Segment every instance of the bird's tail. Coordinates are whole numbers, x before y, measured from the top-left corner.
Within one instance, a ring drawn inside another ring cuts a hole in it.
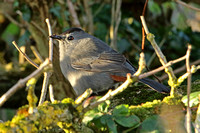
[[[164,85],[156,81],[146,78],[142,79],[139,81],[147,85],[153,89],[161,93],[170,93],[170,91],[171,89]]]

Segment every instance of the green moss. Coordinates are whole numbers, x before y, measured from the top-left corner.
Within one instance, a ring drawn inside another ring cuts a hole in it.
[[[168,96],[164,98],[163,101],[159,100],[153,100],[153,102],[147,102],[143,104],[135,106],[130,106],[130,112],[133,114],[137,115],[142,121],[151,116],[157,114],[162,114],[165,109],[166,111],[166,107],[168,111],[172,110],[171,111],[180,106],[182,106],[181,99],[181,97]]]
[[[62,100],[62,103],[66,103],[67,105],[67,103],[72,104],[74,105],[75,103],[73,99],[71,98],[66,98]]]
[[[136,105],[140,104],[145,103],[148,101],[152,101],[156,99],[161,100],[168,94],[157,93],[159,92],[154,91],[148,87],[146,86],[131,86],[125,90],[124,91],[113,98],[111,100],[111,107],[115,107],[117,105],[121,104]]]
[[[12,120],[13,121],[8,121],[4,123],[0,123],[0,132],[27,132],[59,132],[64,131],[79,132],[83,132],[83,130],[88,132],[92,132],[92,130],[88,128],[83,124],[82,125],[81,120],[78,112],[72,103],[73,103],[72,100],[68,99],[64,99],[65,103],[56,101],[58,102],[53,103],[45,102],[40,106],[35,108],[32,114],[30,114],[29,115],[27,106],[24,107],[19,110],[17,114]]]
[[[191,90],[191,94],[193,92],[200,91],[200,79],[195,80],[193,83],[192,81]],[[186,95],[187,95],[187,85],[183,85],[178,89],[181,91],[183,96]]]
[[[181,104],[181,97],[167,96],[169,97],[165,97],[163,100],[163,102],[169,105],[177,105]]]
[[[139,117],[142,121],[151,116],[155,114],[158,114],[160,111],[160,107],[162,104],[163,103],[159,100],[155,100],[152,102],[147,102],[143,104],[135,106],[131,106],[129,107],[131,114],[134,114]]]
[[[28,81],[26,84],[28,91],[27,99],[29,103],[29,113],[33,113],[33,111],[36,106],[36,104],[38,100],[37,95],[36,97],[35,92],[34,88],[35,90],[35,85],[37,81],[37,79],[36,78],[32,78],[29,80]]]

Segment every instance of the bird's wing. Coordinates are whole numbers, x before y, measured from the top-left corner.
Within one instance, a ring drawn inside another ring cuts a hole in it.
[[[82,71],[99,72],[121,73],[133,73],[135,69],[132,66],[128,60],[121,54],[110,48],[107,44],[95,37],[90,37],[92,38],[87,39],[82,43],[74,49],[74,53],[72,50],[71,66],[75,69],[82,70]],[[79,51],[79,53],[76,52]]]
[[[126,62],[126,58],[122,55],[116,52],[111,52],[111,51],[109,52],[104,52],[100,54],[97,55],[99,56],[94,56],[80,59],[75,62],[72,63],[72,67],[75,69],[86,71],[97,72],[109,72],[118,73],[125,72],[127,73],[132,71],[130,67],[129,69],[125,64],[128,62]]]

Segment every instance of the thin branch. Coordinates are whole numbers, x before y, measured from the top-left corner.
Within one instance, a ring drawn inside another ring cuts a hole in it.
[[[39,104],[38,103],[39,107],[44,101],[46,97],[48,83],[49,81],[50,76],[51,78],[52,73],[50,72],[45,72],[44,75],[43,84],[40,97]],[[49,61],[52,62],[53,58],[53,39],[51,38],[49,38]],[[48,28],[49,36],[53,35],[52,34],[52,32],[50,22],[48,18],[45,19],[47,20],[45,20],[47,24]]]
[[[145,16],[145,13],[148,2],[148,0],[146,0],[145,3],[142,14],[142,16]]]
[[[21,51],[21,49],[20,49],[15,41],[12,42],[12,43],[16,48],[24,57],[27,61],[35,67],[38,68],[40,66],[38,65],[29,58],[26,54]]]
[[[179,0],[176,0],[174,1],[186,7],[196,11],[200,12],[200,9],[188,4],[184,2]]]
[[[140,16],[142,24],[146,34],[149,34],[149,30],[148,29],[145,21],[144,16]]]
[[[142,48],[141,46],[142,51],[144,51],[145,39],[145,34],[144,27],[142,27]],[[146,7],[147,7],[148,0],[146,0],[145,3],[142,14],[142,16],[145,16]]]
[[[93,17],[95,18],[97,14],[101,11],[105,4],[103,1],[100,6],[98,8],[94,13]]]
[[[1,96],[0,101],[0,107],[13,95],[16,91],[24,86],[25,86],[26,83],[30,78],[35,77],[38,75],[40,75],[43,71],[44,68],[49,65],[49,61],[48,59],[44,61],[38,68],[38,69],[31,73],[30,75],[23,79],[21,79],[12,87],[3,95]]]
[[[145,39],[145,32],[143,26],[142,28],[142,47],[141,48],[144,53],[144,51]]]
[[[33,21],[29,22],[39,31],[45,36],[46,36],[46,34],[44,30],[43,31],[43,27],[42,29],[38,24]]]
[[[36,46],[30,46],[31,49],[36,58],[38,59],[40,63],[44,62],[44,60],[35,47]]]
[[[1,13],[3,13],[3,14],[9,21],[18,26],[21,28],[24,28],[25,26],[16,21],[14,18],[7,13],[2,11]]]
[[[163,70],[168,67],[171,66],[171,65],[186,59],[186,56],[182,56],[184,57],[181,57],[175,60],[170,61],[166,64],[165,65],[153,70],[149,72],[144,73],[138,76],[139,79],[145,78],[154,74],[158,72]]]
[[[67,0],[67,2],[68,8],[72,18],[72,25],[76,27],[81,27],[80,23],[78,19],[78,17],[73,4],[71,0]]]
[[[38,106],[40,106],[45,100],[46,95],[47,91],[47,88],[50,76],[53,74],[49,72],[45,72],[44,75],[43,84],[42,88],[39,102]]]
[[[49,87],[49,91],[50,101],[53,103],[55,101],[53,88],[52,84],[50,84]]]
[[[156,56],[156,55],[155,51],[149,60],[147,64],[148,68],[149,67]],[[164,37],[159,44],[160,49],[161,48],[166,40],[166,37]]]
[[[89,97],[92,93],[93,92],[91,88],[88,89],[81,95],[75,100],[75,104],[77,104],[77,105],[82,103],[83,101],[84,100]]]
[[[53,39],[51,38],[49,38],[49,59],[52,63],[53,57]],[[45,20],[47,24],[48,28],[49,36],[53,35],[52,34],[52,32],[50,22],[48,18],[45,19],[47,20]]]
[[[128,40],[132,46],[132,47],[138,51],[141,51],[141,48],[137,46],[137,44],[130,38],[132,37],[128,37]]]
[[[187,85],[187,106],[188,104],[187,109],[187,133],[191,133],[192,129],[191,131],[191,114],[190,103],[190,99],[191,85],[191,75],[192,77],[191,72],[189,60],[192,46],[190,45],[188,45],[188,48],[186,56],[186,64],[187,72],[189,75],[188,74]]]
[[[174,70],[174,74],[177,74],[181,72],[186,70],[186,66],[185,65],[181,67]],[[168,76],[169,75],[165,74],[158,79],[162,81],[168,78]],[[192,65],[196,65],[200,64],[200,59],[197,60],[189,64],[192,66]]]
[[[196,72],[199,68],[197,65],[197,67],[194,65],[192,65],[191,69],[191,73],[186,73],[181,76],[177,79],[177,85],[175,86],[180,86],[181,83],[187,78],[188,78],[189,75]],[[200,66],[200,65],[199,64],[199,66]]]

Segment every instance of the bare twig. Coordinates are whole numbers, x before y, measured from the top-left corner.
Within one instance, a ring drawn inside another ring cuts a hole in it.
[[[30,47],[32,51],[35,56],[39,61],[40,63],[44,62],[44,60],[35,47],[36,46],[32,46]]]
[[[43,31],[43,27],[42,29],[38,24],[33,21],[29,22],[39,31],[45,36],[46,36],[46,34],[44,30]]]
[[[3,14],[8,20],[21,28],[24,28],[25,26],[16,21],[14,18],[7,13],[2,11]]]
[[[143,26],[142,28],[142,47],[141,48],[144,53],[144,51],[145,39],[145,32]]]
[[[44,68],[48,65],[49,65],[49,61],[48,59],[44,61],[38,68],[38,69],[31,73],[30,75],[23,79],[21,79],[12,87],[2,96],[1,95],[0,102],[0,106],[2,106],[15,92],[26,84],[26,83],[30,78],[35,77],[38,75],[40,75],[43,71]]]
[[[137,45],[131,38],[130,36],[128,39],[128,40],[132,46],[132,47],[138,51],[141,51],[141,48],[137,46]]]
[[[176,0],[174,1],[186,7],[196,11],[200,12],[200,9],[188,4],[184,2],[179,0]]]
[[[49,72],[45,72],[44,75],[43,84],[40,97],[39,104],[38,103],[39,107],[45,100],[46,95],[47,91],[47,88],[50,76],[51,76],[51,73]]]
[[[94,13],[93,17],[95,18],[95,17],[101,10],[104,6],[105,4],[103,1],[100,6],[98,8]]]
[[[149,30],[148,29],[145,21],[144,16],[140,16],[142,24],[146,34],[149,34]]]
[[[46,96],[47,88],[49,80],[49,79],[52,74],[51,72],[45,72],[44,75],[43,85],[42,87],[39,103],[39,107],[44,101]],[[52,62],[53,58],[53,39],[51,38],[49,38],[49,61]],[[48,28],[49,36],[53,35],[52,34],[52,32],[50,22],[48,18],[45,19],[47,20],[45,20],[47,24]]]
[[[186,79],[187,79],[190,74],[190,73],[186,73],[184,74],[177,79],[177,83],[176,86],[180,86],[181,83]],[[191,69],[191,73],[194,73],[198,70],[200,65],[196,67],[195,65],[192,65]]]
[[[53,57],[53,39],[51,38],[49,38],[49,59],[52,63]],[[45,20],[47,24],[48,28],[49,36],[53,35],[52,34],[52,32],[50,22],[48,18],[45,19],[47,20]]]
[[[50,37],[49,44],[49,59],[46,59],[45,62],[40,65],[40,67],[39,66],[30,59],[26,54],[22,52],[18,46],[15,41],[12,42],[17,49],[25,58],[28,62],[37,68],[37,70],[35,70],[40,72],[42,70],[40,69],[41,66],[45,66],[42,64],[47,64],[46,62],[48,61],[48,65],[50,61],[51,64],[53,57],[53,41]],[[6,93],[0,98],[0,106],[12,95],[21,87],[25,85],[23,84],[29,80],[26,77],[23,81],[19,80],[17,84],[15,85]],[[52,73],[50,72],[45,72],[44,74],[44,78],[42,92],[40,100],[39,105],[44,101],[46,94],[47,87],[49,79],[49,77],[50,77]],[[48,28],[49,32],[49,36],[53,35],[52,34],[51,27],[49,21],[49,19],[46,19],[46,21]],[[33,76],[34,73],[33,73],[27,77],[30,79],[29,76],[30,76],[34,77]],[[43,58],[39,59],[42,60],[42,59]],[[38,53],[37,55],[39,55]],[[42,68],[43,70],[43,67]]]
[[[186,66],[185,65],[181,67],[174,70],[174,74],[177,74],[185,70],[186,70]],[[158,79],[162,81],[168,78],[168,76],[169,75],[165,74]],[[192,66],[192,65],[196,65],[200,64],[200,59],[197,60],[189,64]]]
[[[147,63],[148,68],[149,67],[156,56],[156,55],[155,51]],[[159,44],[160,49],[161,48],[166,40],[166,37],[164,37]],[[168,77],[168,76],[167,75],[167,77]]]
[[[142,48],[141,46],[142,51],[144,51],[145,39],[145,34],[144,27],[142,27]],[[142,14],[142,16],[145,16],[146,7],[147,7],[148,0],[146,0],[145,3]]]
[[[19,64],[23,64],[25,61],[24,55],[20,53],[19,54]],[[25,46],[21,46],[20,49],[24,54],[26,51],[26,47]]]
[[[39,66],[34,62],[24,53],[23,53],[16,43],[15,41],[12,42],[13,44],[16,48],[24,57],[27,61],[35,67],[38,68]]]
[[[148,0],[146,0],[145,3],[142,14],[142,16],[145,16],[145,13],[148,2]]]
[[[55,101],[54,96],[53,87],[51,83],[49,86],[49,91],[50,101],[53,102]]]
[[[189,75],[188,74],[187,85],[187,106],[188,104],[187,109],[187,133],[191,133],[192,129],[191,131],[191,114],[190,103],[190,99],[191,85],[191,75],[192,77],[191,72],[189,60],[190,55],[192,46],[190,45],[188,45],[188,48],[186,56],[186,64],[187,72]]]
[[[165,65],[151,71],[146,73],[144,73],[140,75],[139,76],[138,78],[140,79],[145,78],[154,74],[158,72],[163,70],[168,67],[171,66],[171,65],[186,59],[186,56],[184,56],[175,60],[170,61],[166,64]]]
[[[67,2],[68,8],[72,18],[72,25],[76,27],[81,27],[80,23],[78,19],[77,14],[75,10],[74,6],[71,0],[67,0]]]

